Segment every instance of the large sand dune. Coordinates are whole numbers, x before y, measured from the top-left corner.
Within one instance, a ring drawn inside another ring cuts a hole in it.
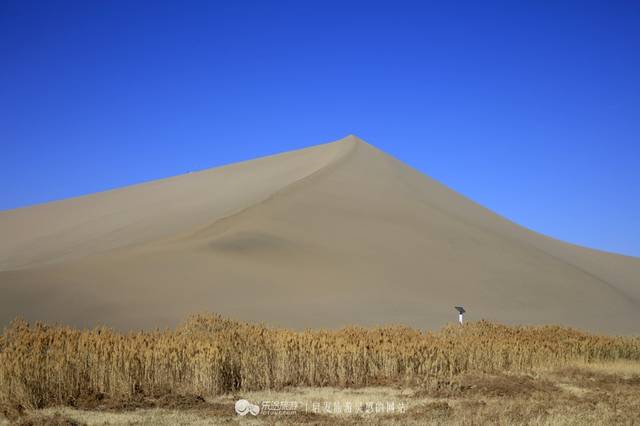
[[[352,136],[334,143],[97,194],[0,213],[0,326],[17,316],[82,326],[105,324],[123,329],[171,326],[192,313],[214,311],[240,319],[263,321],[296,328],[358,324],[402,323],[418,327],[436,327],[455,319],[454,305],[464,304],[470,319],[485,318],[510,323],[556,323],[618,334],[640,334],[640,259],[600,252],[564,243],[527,230],[491,212]]]

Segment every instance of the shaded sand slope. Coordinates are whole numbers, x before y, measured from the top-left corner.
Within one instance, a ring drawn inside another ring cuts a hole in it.
[[[172,325],[193,312],[214,311],[241,319],[263,321],[295,328],[360,324],[402,323],[417,327],[437,327],[455,318],[453,304],[465,304],[470,319],[485,318],[510,323],[557,323],[619,334],[640,333],[640,259],[593,251],[541,236],[507,221],[356,138],[352,136],[335,143],[98,194],[0,213],[0,322],[4,324],[17,315],[84,326],[102,323],[124,329]]]

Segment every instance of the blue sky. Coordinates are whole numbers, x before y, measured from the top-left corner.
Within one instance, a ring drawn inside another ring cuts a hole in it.
[[[600,249],[640,256],[640,3],[631,1],[431,2],[217,1],[0,1],[0,209],[9,209],[103,190],[331,141],[352,133],[515,222],[554,237]]]

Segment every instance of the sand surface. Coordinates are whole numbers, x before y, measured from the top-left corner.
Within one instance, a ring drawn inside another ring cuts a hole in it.
[[[101,193],[0,213],[0,327],[18,315],[28,319],[64,323],[82,327],[103,324],[123,329],[173,326],[191,313],[216,312],[239,319],[297,328],[400,323],[423,328],[438,327],[457,318],[453,305],[465,305],[468,320],[484,318],[509,323],[555,323],[615,334],[640,334],[640,260],[571,245],[537,234],[506,220],[351,135],[333,143]]]

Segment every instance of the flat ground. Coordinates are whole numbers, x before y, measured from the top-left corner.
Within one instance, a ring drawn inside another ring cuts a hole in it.
[[[448,381],[429,381],[413,388],[402,388],[391,385],[349,389],[327,388],[293,388],[275,392],[250,392],[207,399],[192,395],[179,395],[123,401],[104,400],[97,396],[79,402],[76,407],[58,407],[20,413],[5,410],[3,424],[37,425],[42,424],[130,425],[143,424],[164,425],[187,424],[329,424],[333,425],[366,424],[457,424],[476,425],[485,424],[584,425],[640,424],[640,362],[617,362],[615,363],[577,364],[559,369],[541,370],[528,374],[484,374],[470,373],[455,377]],[[259,416],[240,416],[235,413],[234,402],[242,397],[262,407]]]

